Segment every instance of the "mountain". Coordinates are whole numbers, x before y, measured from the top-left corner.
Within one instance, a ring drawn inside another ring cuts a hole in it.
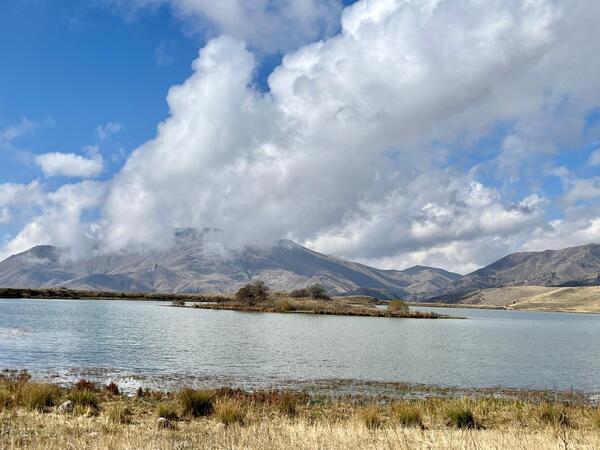
[[[558,250],[548,250],[540,252],[525,252],[511,254],[487,266],[460,278],[448,284],[437,291],[429,291],[430,300],[459,301],[469,294],[482,289],[510,286],[587,286],[600,285],[600,244],[589,244]]]
[[[141,254],[135,253],[97,255],[86,259],[72,260],[64,250],[51,246],[37,246],[27,251],[10,257],[0,263],[0,286],[23,288],[66,287],[72,289],[159,292],[231,293],[250,280],[262,279],[273,289],[287,291],[317,283],[323,284],[331,294],[339,295],[364,294],[381,298],[408,297],[442,289],[461,275],[420,265],[403,271],[378,269],[322,254],[287,240],[280,240],[268,246],[236,249],[227,246],[215,230],[178,229],[175,234],[175,244],[167,250]]]

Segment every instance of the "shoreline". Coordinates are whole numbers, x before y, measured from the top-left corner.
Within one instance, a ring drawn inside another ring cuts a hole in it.
[[[224,387],[207,390],[189,389],[182,385],[176,391],[164,392],[141,389],[131,396],[123,395],[119,386],[106,380],[96,383],[82,379],[68,387],[32,381],[26,373],[0,374],[0,448],[12,449],[117,448],[156,449],[202,448],[279,449],[305,450],[316,448],[339,449],[354,448],[377,449],[383,448],[394,449],[435,448],[479,449],[484,448],[516,448],[527,450],[542,448],[599,448],[600,410],[595,402],[585,401],[573,394],[569,397],[525,397],[521,399],[503,398],[493,395],[396,399],[378,396],[363,397],[345,396],[335,398],[285,390],[248,390]]]
[[[593,403],[600,407],[600,390],[596,392],[573,389],[512,387],[506,386],[490,386],[474,387],[437,385],[411,382],[353,379],[346,379],[278,380],[268,384],[217,376],[197,376],[181,374],[150,375],[146,374],[120,373],[115,369],[73,369],[64,373],[17,369],[2,369],[0,373],[0,379],[14,377],[21,373],[26,373],[33,381],[53,384],[67,388],[71,386],[81,379],[89,380],[97,384],[106,384],[112,382],[120,385],[124,394],[133,395],[140,388],[163,393],[172,392],[182,386],[207,390],[224,389],[241,389],[249,392],[270,391],[282,391],[302,393],[312,396],[327,398],[377,398],[393,400],[405,400],[431,398],[471,398],[490,397],[514,400],[543,402],[544,401],[562,401],[581,404]]]
[[[544,308],[541,307],[537,308],[517,308],[511,307],[512,305],[503,306],[499,305],[482,305],[472,304],[450,303],[415,302],[406,302],[411,307],[441,308],[450,309],[472,309],[487,310],[506,311],[525,312],[548,313],[573,314],[595,315],[599,315],[600,312],[596,311],[575,310]]]

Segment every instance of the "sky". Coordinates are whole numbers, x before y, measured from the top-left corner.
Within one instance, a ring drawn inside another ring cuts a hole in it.
[[[338,0],[107,0],[3,0],[0,9],[0,259],[42,243],[63,246],[75,259],[99,252],[142,251],[169,246],[174,227],[217,227],[227,231],[231,245],[256,245],[287,237],[318,251],[380,267],[402,269],[419,263],[466,273],[515,251],[535,251],[600,241],[600,31],[594,20],[600,16],[599,2],[546,0],[365,0],[342,2]]]

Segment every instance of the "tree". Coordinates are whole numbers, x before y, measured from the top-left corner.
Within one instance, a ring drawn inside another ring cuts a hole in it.
[[[267,300],[269,295],[269,289],[266,284],[262,281],[259,280],[252,283],[247,284],[243,286],[237,291],[235,295],[237,299],[243,301],[251,303]]]
[[[314,285],[308,287],[308,291],[310,296],[312,299],[325,300],[330,300],[330,298],[327,294],[325,289],[322,285],[318,284],[314,284]]]

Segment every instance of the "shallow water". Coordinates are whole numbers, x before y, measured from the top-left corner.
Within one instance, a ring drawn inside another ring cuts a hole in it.
[[[435,320],[254,313],[174,308],[167,303],[130,301],[16,300],[0,300],[0,369],[27,369],[38,375],[57,374],[61,380],[87,373],[100,373],[117,380],[137,378],[215,380],[222,384],[264,388],[318,380],[350,379],[368,381],[418,383],[444,386],[576,390],[600,393],[600,315],[589,315],[466,309],[418,309],[465,317],[470,320]]]

